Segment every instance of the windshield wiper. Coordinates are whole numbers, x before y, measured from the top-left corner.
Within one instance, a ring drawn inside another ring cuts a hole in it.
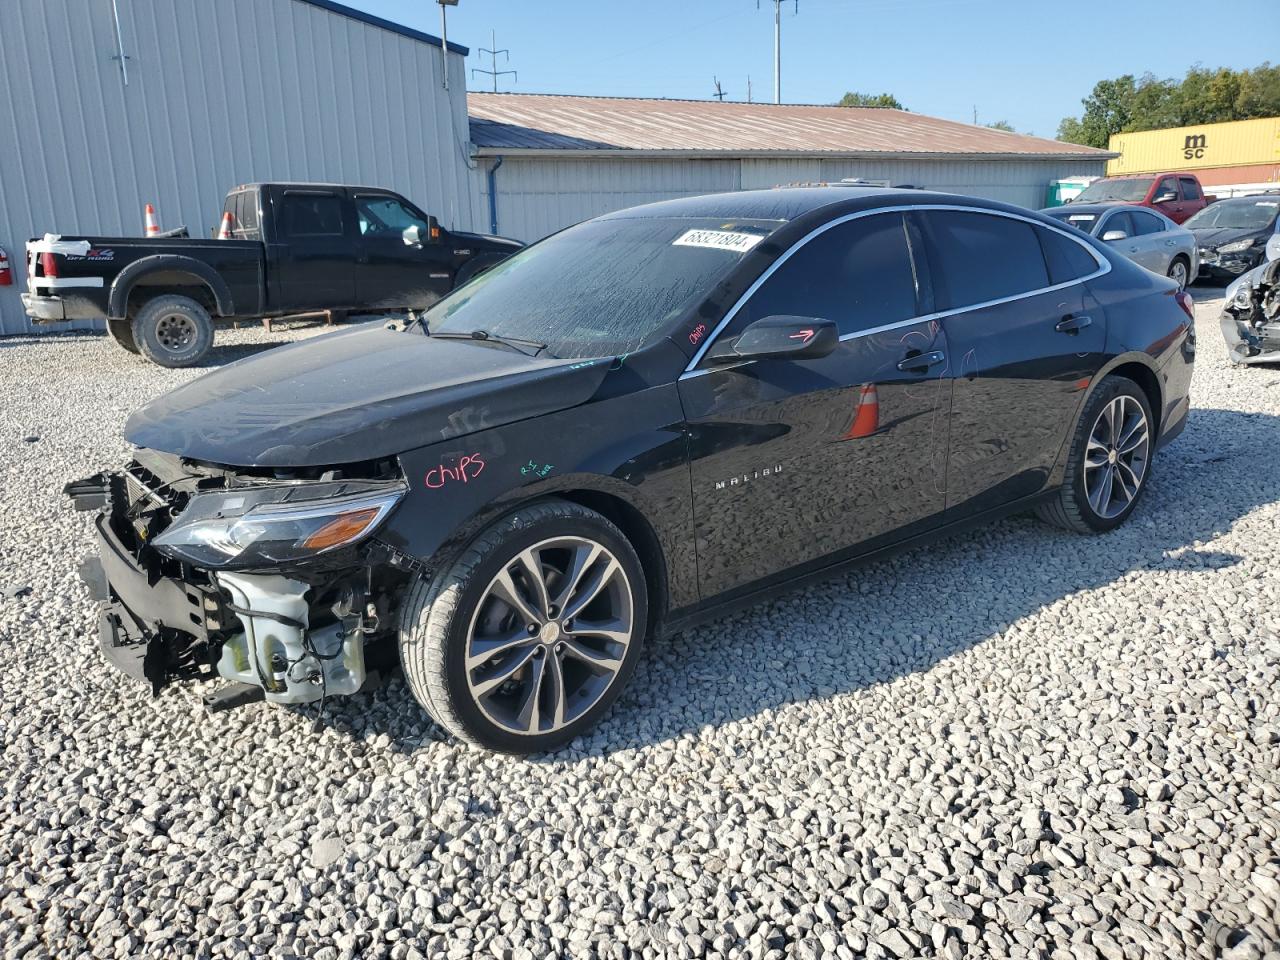
[[[457,331],[428,331],[429,336],[436,338],[451,339],[463,339],[497,343],[514,349],[529,356],[534,356],[546,348],[547,344],[531,340],[494,334],[482,329],[478,329],[469,332]],[[533,348],[531,352],[523,348]]]

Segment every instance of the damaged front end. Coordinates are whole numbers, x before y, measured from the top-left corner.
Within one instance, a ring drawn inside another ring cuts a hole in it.
[[[1235,364],[1280,362],[1280,260],[1271,261],[1241,277],[1227,288],[1221,321],[1221,327],[1227,346],[1230,360]]]
[[[368,655],[391,636],[389,611],[409,576],[397,555],[371,537],[407,491],[394,461],[301,471],[249,471],[204,464],[141,448],[125,472],[99,475],[69,484],[65,490],[79,510],[94,511],[98,554],[85,559],[80,573],[101,605],[98,639],[106,658],[125,673],[150,684],[154,693],[179,680],[224,678],[236,684],[205,700],[213,710],[262,699],[280,703],[304,703],[356,692],[366,683]]]

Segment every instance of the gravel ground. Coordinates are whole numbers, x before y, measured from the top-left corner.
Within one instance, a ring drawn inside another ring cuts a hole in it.
[[[60,495],[62,484],[125,459],[120,423],[142,401],[195,374],[147,366],[95,336],[0,340],[0,588],[30,585],[27,596],[0,598],[0,956],[510,957],[585,956],[1208,958],[1280,958],[1280,468],[1280,369],[1229,369],[1215,321],[1219,301],[1202,302],[1193,419],[1182,439],[1159,457],[1149,495],[1131,523],[1105,538],[1081,539],[1021,518],[851,573],[648,649],[628,692],[598,732],[556,755],[525,761],[460,748],[427,723],[401,681],[337,705],[318,733],[313,709],[248,708],[206,719],[195,688],[170,689],[157,699],[107,668],[94,647],[94,608],[73,572],[91,529]],[[221,334],[215,362],[317,329]]]

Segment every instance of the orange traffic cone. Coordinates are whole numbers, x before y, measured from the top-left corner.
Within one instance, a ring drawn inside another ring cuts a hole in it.
[[[223,240],[232,239],[233,223],[233,215],[228,211],[223,214],[221,224],[216,239]]]
[[[150,237],[157,236],[160,232],[160,228],[157,221],[154,206],[150,203],[146,203],[144,210],[144,222],[145,236]]]
[[[848,431],[839,439],[846,440],[867,437],[875,433],[879,426],[879,406],[876,385],[872,383],[863,385],[853,422]]]

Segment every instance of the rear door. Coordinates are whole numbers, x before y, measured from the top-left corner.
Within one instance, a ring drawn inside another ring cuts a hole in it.
[[[931,310],[927,282],[912,251],[923,243],[900,211],[835,221],[775,264],[718,336],[733,337],[755,320],[780,313],[836,321],[842,340],[833,354],[812,360],[765,359],[724,366],[701,364],[678,383],[687,419],[701,594],[705,598],[761,581],[789,569],[818,564],[835,554],[862,550],[939,525],[945,501],[946,414],[950,388],[947,341],[935,320],[923,319]]]
[[[925,226],[937,304],[956,373],[952,394],[947,482],[948,515],[956,520],[1031,495],[1042,489],[1063,445],[1090,377],[1100,367],[1106,338],[1104,319],[1079,280],[1103,269],[1084,241],[1070,238],[1068,229],[1049,228],[1011,214],[970,210],[925,210],[919,214]]]
[[[395,195],[372,192],[354,193],[354,201],[359,235],[359,267],[356,277],[356,290],[360,302],[372,307],[422,309],[428,307],[453,287],[453,246],[431,236],[427,216]]]
[[[1206,205],[1203,192],[1197,179],[1189,176],[1179,177],[1183,201],[1183,220],[1193,215]]]
[[[340,188],[271,188],[274,241],[268,245],[268,274],[273,295],[271,306],[275,311],[286,313],[356,306],[355,277],[356,228],[350,202]]]

